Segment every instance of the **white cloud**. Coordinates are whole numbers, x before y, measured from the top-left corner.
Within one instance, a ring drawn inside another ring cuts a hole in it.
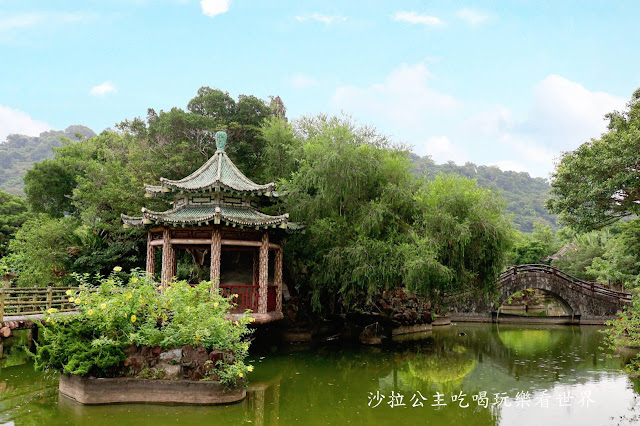
[[[230,4],[230,0],[201,0],[200,4],[203,14],[212,17],[226,13],[229,9]]]
[[[291,86],[297,89],[302,89],[312,87],[317,85],[318,81],[312,77],[306,76],[302,74],[297,74],[292,77],[291,82]]]
[[[467,155],[464,149],[463,149],[458,145],[454,145],[448,137],[444,136],[435,136],[430,138],[423,144],[421,149],[428,155],[430,155],[436,163],[443,163],[449,161],[453,161],[458,164],[464,164],[467,160]]]
[[[89,93],[94,96],[103,96],[110,93],[115,93],[117,92],[117,88],[110,82],[106,81],[101,84],[93,87],[90,89]]]
[[[22,13],[10,15],[4,15],[0,16],[0,32],[4,32],[4,33],[45,24],[54,24],[58,25],[83,21],[88,19],[92,16],[82,13],[65,12],[57,13]]]
[[[395,13],[394,18],[395,21],[407,22],[413,24],[420,24],[425,26],[436,27],[444,26],[444,22],[439,18],[434,16],[419,14],[413,11],[400,11]]]
[[[580,84],[557,75],[549,75],[533,88],[533,104],[525,121],[520,125],[518,130],[538,138],[548,146],[565,150],[574,149],[580,144],[592,138],[598,138],[606,129],[605,114],[614,110],[622,110],[625,106],[627,100],[604,92],[590,91]]]
[[[472,25],[477,25],[486,21],[490,18],[490,15],[484,12],[478,10],[472,9],[461,9],[456,12],[456,17],[463,20]]]
[[[553,160],[560,156],[562,152],[576,149],[580,144],[592,138],[598,138],[606,129],[606,122],[602,119],[606,113],[624,108],[626,100],[604,92],[591,91],[579,84],[557,75],[550,75],[535,85],[532,90],[532,102],[525,116],[519,119],[505,106],[497,106],[475,113],[463,123],[462,128],[468,138],[479,138],[496,143],[501,155],[507,155],[512,158],[502,161],[515,161],[525,169],[537,176],[547,176],[553,167]]]
[[[4,16],[0,17],[0,32],[6,32],[14,30],[33,26],[39,23],[42,19],[42,15],[36,14],[21,14],[17,15],[9,16]]]
[[[306,15],[299,15],[294,18],[299,22],[312,21],[320,22],[329,25],[335,23],[344,22],[348,19],[346,17],[339,15],[326,15],[318,13],[314,13]]]
[[[365,88],[350,86],[338,87],[333,96],[333,101],[336,106],[347,111],[358,114],[365,113],[377,119],[382,119],[390,122],[394,125],[405,126],[418,126],[427,116],[446,114],[455,110],[460,106],[459,102],[451,96],[440,92],[430,87],[429,82],[433,77],[424,64],[420,63],[412,66],[404,64],[392,71],[383,82],[374,84]]]
[[[497,167],[503,171],[509,171],[507,170],[518,172],[530,172],[525,166],[518,162],[509,160],[505,160],[503,161],[498,161],[490,165]]]
[[[6,140],[7,135],[15,133],[33,136],[38,136],[41,132],[52,129],[52,127],[46,123],[32,119],[28,114],[22,111],[0,105],[0,143]]]

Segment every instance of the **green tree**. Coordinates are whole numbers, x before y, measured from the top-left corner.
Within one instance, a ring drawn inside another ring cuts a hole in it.
[[[67,213],[75,211],[71,197],[76,184],[77,172],[59,159],[53,160],[45,160],[34,164],[33,168],[27,171],[24,178],[24,190],[27,196],[27,200],[32,210],[38,213],[46,213],[53,217],[62,217]]]
[[[607,241],[603,251],[600,256],[593,259],[591,265],[586,268],[589,273],[596,277],[597,281],[604,282],[610,281],[616,283],[621,283],[630,288],[636,287],[640,285],[640,219],[637,218],[632,221],[621,223],[619,227],[620,231],[615,237],[611,238]]]
[[[563,222],[579,230],[588,230],[603,227],[614,222],[623,217],[640,214],[640,129],[640,88],[634,92],[626,111],[621,112],[615,111],[605,116],[609,120],[608,131],[598,139],[594,139],[581,145],[578,149],[564,154],[556,168],[552,178],[551,198],[547,204],[551,211],[559,214]]]
[[[488,190],[479,189],[473,181],[459,177],[441,177],[430,183],[416,180],[411,174],[406,148],[394,144],[371,128],[357,125],[349,117],[330,117],[322,115],[293,121],[292,130],[296,142],[292,144],[295,168],[294,173],[279,182],[288,194],[282,208],[307,225],[305,233],[292,236],[287,246],[287,259],[294,259],[291,265],[299,292],[310,297],[316,310],[326,311],[347,311],[364,307],[385,289],[403,288],[425,295],[476,287],[488,289],[502,267],[511,229],[499,199]]]
[[[39,214],[30,219],[19,229],[14,238],[9,244],[9,250],[14,253],[18,253],[23,262],[19,267],[18,285],[27,287],[38,286],[61,285],[64,277],[68,275],[72,267],[74,257],[79,253],[81,242],[75,232],[79,223],[73,218],[51,218],[45,214]]]
[[[19,228],[29,217],[29,215],[26,201],[22,197],[16,196],[0,190],[0,258],[7,254],[7,247],[10,240]]]

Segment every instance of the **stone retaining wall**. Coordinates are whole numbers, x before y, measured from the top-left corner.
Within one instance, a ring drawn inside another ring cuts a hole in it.
[[[227,404],[240,401],[246,397],[246,389],[240,387],[227,390],[224,385],[214,381],[162,380],[157,380],[130,378],[97,378],[60,374],[59,392],[83,404],[91,405],[98,404],[139,403],[170,404],[189,404],[200,405]]]

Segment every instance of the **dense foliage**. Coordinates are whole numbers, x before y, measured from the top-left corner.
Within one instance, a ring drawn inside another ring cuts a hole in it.
[[[640,127],[640,88],[634,93],[626,111],[607,114],[608,123],[608,131],[598,139],[594,139],[581,145],[578,149],[565,153],[558,164],[552,179],[552,197],[547,204],[551,211],[559,214],[564,223],[578,230],[588,230],[605,226],[614,222],[622,217],[640,214]]]
[[[16,232],[29,217],[28,208],[26,201],[22,197],[16,196],[0,190],[0,258],[6,255],[8,243],[12,239]]]
[[[508,255],[508,264],[512,265],[533,264],[546,263],[549,256],[555,253],[559,247],[559,243],[554,232],[549,225],[543,225],[537,221],[534,225],[533,232],[525,234],[518,231],[514,232],[514,243],[511,250]]]
[[[238,138],[228,149],[239,167],[244,167],[249,176],[259,173],[264,145],[260,126],[271,110],[267,103],[252,96],[240,96],[237,102],[220,90],[203,87],[189,103],[189,112],[174,108],[168,112],[149,110],[146,122],[136,118],[119,124],[119,132],[106,131],[88,140],[66,142],[55,150],[54,158],[37,163],[25,176],[25,190],[30,209],[47,215],[33,220],[40,225],[26,226],[13,246],[14,254],[21,259],[28,259],[38,253],[50,252],[28,270],[38,269],[39,273],[34,275],[26,269],[18,284],[23,285],[45,285],[70,281],[69,273],[107,273],[115,263],[128,269],[143,266],[146,252],[143,231],[122,229],[120,213],[138,214],[143,206],[164,211],[168,205],[144,197],[144,183],[157,183],[161,177],[181,178],[193,172],[216,151],[212,134],[217,130],[223,129]],[[47,242],[55,240],[47,235],[60,236],[57,247],[49,246]],[[58,232],[62,225],[67,226],[68,235],[64,237]],[[55,261],[57,254],[66,253],[64,262]]]
[[[290,160],[280,161],[283,170],[293,170],[279,181],[288,194],[281,209],[291,213],[293,219],[306,223],[306,232],[289,238],[287,259],[292,259],[291,270],[296,282],[296,291],[311,299],[315,310],[338,311],[364,306],[383,290],[403,287],[420,294],[431,295],[473,287],[490,290],[499,271],[504,265],[506,250],[510,241],[510,228],[501,200],[489,190],[478,188],[475,182],[458,176],[441,176],[431,182],[417,180],[411,175],[406,150],[394,144],[368,127],[358,126],[348,117],[329,117],[320,115],[295,121],[292,126],[276,120],[267,124],[265,135],[281,135],[288,132],[286,149],[277,153],[280,158],[289,156]],[[267,137],[267,146],[276,142]]]
[[[12,134],[7,137],[6,141],[0,141],[0,189],[18,195],[23,195],[23,177],[28,169],[36,162],[53,157],[53,152],[50,148],[61,146],[63,139],[76,140],[91,138],[96,134],[90,129],[84,126],[75,125],[67,127],[64,131],[49,131],[43,132],[38,136],[33,137],[24,135]]]
[[[162,292],[142,274],[132,273],[125,284],[117,274],[122,268],[116,267],[110,276],[101,280],[97,288],[90,287],[84,279],[80,279],[80,289],[75,292],[69,291],[70,301],[78,307],[79,315],[60,315],[50,308],[42,329],[43,343],[38,346],[35,359],[37,368],[59,370],[69,374],[88,375],[103,377],[127,375],[125,350],[129,347],[158,346],[165,349],[176,348],[191,345],[209,350],[216,349],[233,353],[233,363],[220,362],[210,370],[210,379],[214,375],[227,385],[234,385],[237,379],[244,377],[252,369],[244,364],[249,345],[246,339],[250,332],[246,325],[252,320],[247,314],[234,322],[224,319],[233,302],[210,291],[211,282],[203,282],[194,288],[183,282],[175,282]]]
[[[167,112],[149,110],[146,120],[136,119],[120,123],[118,132],[107,132],[80,142],[68,141],[56,149],[54,158],[37,163],[25,176],[25,189],[31,210],[38,213],[17,234],[11,245],[13,268],[21,270],[18,285],[48,285],[69,282],[72,273],[107,274],[115,263],[127,268],[143,267],[145,239],[140,231],[122,229],[120,213],[137,215],[143,206],[159,211],[170,207],[159,200],[144,198],[144,183],[156,183],[160,177],[181,178],[196,170],[215,151],[212,134],[219,129],[229,132],[228,155],[247,176],[259,182],[277,181],[280,191],[288,193],[281,203],[267,208],[270,212],[289,212],[293,220],[306,224],[306,232],[292,235],[286,245],[285,266],[292,293],[300,295],[307,305],[327,313],[361,308],[385,289],[402,288],[428,296],[474,288],[491,291],[495,278],[504,265],[512,234],[502,199],[468,178],[446,174],[425,181],[414,177],[406,148],[395,144],[371,128],[358,125],[348,117],[308,116],[290,123],[282,115],[284,109],[250,96],[240,96],[236,102],[221,90],[202,88],[184,111],[175,107]],[[184,272],[188,257],[179,261],[178,270]],[[192,276],[208,275],[204,270]]]
[[[409,154],[413,166],[412,171],[415,175],[429,179],[433,179],[439,174],[455,174],[476,180],[479,186],[490,189],[500,194],[506,201],[507,211],[512,214],[512,224],[517,230],[527,233],[534,231],[534,225],[537,223],[557,228],[556,217],[547,210],[545,203],[549,196],[550,187],[546,179],[531,177],[527,172],[501,171],[497,166],[483,166],[468,162],[463,165],[457,165],[453,162],[442,164],[437,164],[428,156],[420,157],[414,154]]]

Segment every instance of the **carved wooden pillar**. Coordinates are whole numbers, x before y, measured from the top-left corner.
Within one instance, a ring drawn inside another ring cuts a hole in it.
[[[258,313],[267,313],[268,283],[268,262],[269,240],[268,232],[265,230],[262,234],[262,239],[259,254],[259,290],[258,309]]]
[[[151,246],[152,238],[152,233],[150,230],[148,233],[147,249],[146,268],[147,275],[149,279],[154,280],[155,274],[155,246]]]
[[[172,246],[170,240],[170,230],[167,228],[163,228],[163,240],[162,263],[162,267],[161,282],[163,287],[166,287],[173,277],[174,275],[174,268],[173,264],[175,263],[175,251]]]
[[[221,231],[219,227],[215,227],[212,232],[211,254],[210,275],[210,279],[213,283],[211,289],[212,292],[217,292],[220,283],[221,261]]]
[[[282,286],[283,282],[282,278],[283,274],[282,267],[283,269],[283,248],[281,244],[280,247],[275,250],[274,269],[274,283],[276,286],[276,312],[282,312]]]
[[[252,285],[259,285],[259,250],[254,250],[253,253],[253,274]]]

